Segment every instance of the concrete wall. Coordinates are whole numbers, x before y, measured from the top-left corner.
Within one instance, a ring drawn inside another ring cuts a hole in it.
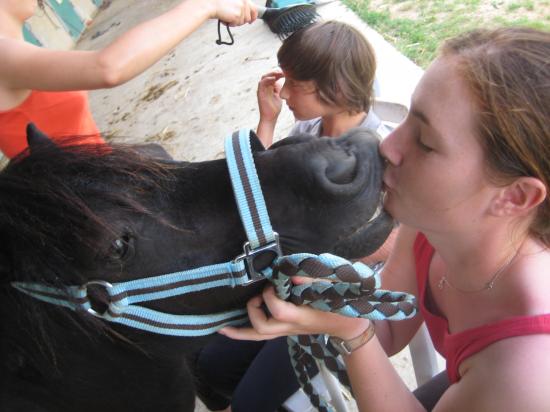
[[[38,10],[34,17],[28,20],[24,28],[25,39],[32,43],[54,49],[69,49],[73,47],[81,34],[91,22],[101,5],[108,2],[110,0],[44,0],[44,8]]]

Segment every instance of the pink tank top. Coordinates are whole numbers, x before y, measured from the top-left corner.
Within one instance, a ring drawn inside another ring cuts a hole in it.
[[[423,316],[435,348],[446,360],[447,373],[452,384],[460,380],[459,367],[464,360],[482,350],[493,343],[510,337],[537,334],[550,333],[550,314],[530,316],[513,317],[453,334],[448,333],[448,320],[430,312],[426,306],[426,290],[428,283],[429,266],[434,253],[434,249],[423,234],[419,232],[414,244],[414,253],[415,257],[419,308]]]

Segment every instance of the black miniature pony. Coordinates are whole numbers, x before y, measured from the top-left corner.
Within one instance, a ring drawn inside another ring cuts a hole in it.
[[[195,395],[190,359],[209,337],[187,338],[164,336],[105,322],[83,311],[75,311],[34,299],[11,287],[14,281],[39,282],[53,286],[80,285],[91,279],[120,282],[227,261],[241,253],[245,235],[236,206],[224,160],[193,163],[176,162],[137,147],[71,145],[58,147],[31,127],[29,134],[30,151],[10,163],[0,174],[0,310],[1,316],[0,409],[4,411],[193,411]],[[303,136],[284,139],[272,149],[256,151],[254,157],[273,227],[279,234],[284,253],[309,252],[313,253],[332,252],[351,259],[363,256],[377,249],[391,231],[392,221],[383,213],[369,223],[380,207],[382,163],[378,154],[378,140],[365,131],[359,129],[338,139],[314,138]],[[212,289],[181,298],[170,298],[142,305],[155,310],[177,314],[203,314],[244,307],[247,300],[262,289],[263,281],[246,287]]]

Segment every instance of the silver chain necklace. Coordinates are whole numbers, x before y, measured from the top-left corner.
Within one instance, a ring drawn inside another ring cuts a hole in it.
[[[462,293],[476,293],[481,292],[485,290],[491,290],[501,274],[509,267],[519,253],[519,247],[509,260],[503,264],[481,288],[473,290],[467,290],[457,287],[451,283],[447,276],[448,272],[442,275],[441,278],[437,284],[438,289],[443,290],[447,284],[451,288]]]

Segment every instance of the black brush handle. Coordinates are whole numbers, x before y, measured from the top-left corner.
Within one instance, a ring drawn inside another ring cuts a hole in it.
[[[288,11],[288,10],[297,6],[302,6],[306,3],[302,4],[298,4],[284,7],[280,8],[272,8],[261,6],[257,6],[258,16],[259,18],[264,19],[271,17],[274,17]]]

